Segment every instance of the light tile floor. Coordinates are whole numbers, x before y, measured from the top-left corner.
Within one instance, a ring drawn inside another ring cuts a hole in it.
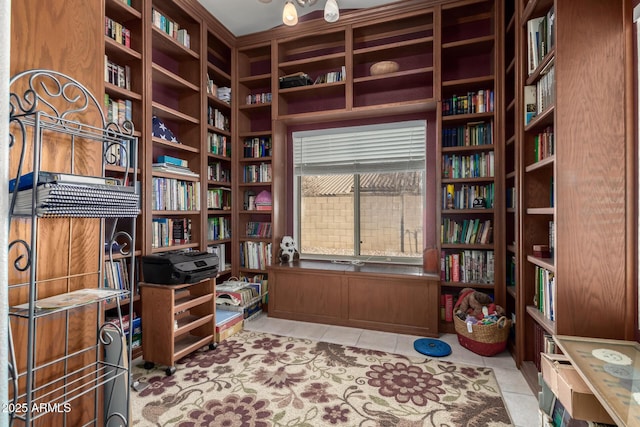
[[[245,329],[282,335],[373,349],[399,354],[414,356],[420,355],[413,347],[413,342],[420,337],[415,336],[320,324],[273,318],[263,314],[243,324]],[[442,359],[471,365],[491,367],[494,371],[513,422],[516,427],[537,427],[541,425],[537,397],[533,395],[527,383],[517,368],[511,355],[507,352],[491,357],[484,357],[476,354],[460,346],[456,334],[443,334],[440,338],[452,346],[452,354]]]

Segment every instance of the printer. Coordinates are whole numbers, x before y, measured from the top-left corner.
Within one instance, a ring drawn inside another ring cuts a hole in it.
[[[155,254],[142,257],[142,268],[145,282],[159,284],[171,285],[196,283],[205,279],[217,276],[219,264],[218,256],[212,253],[193,251],[189,252],[181,251],[171,251],[169,252]]]

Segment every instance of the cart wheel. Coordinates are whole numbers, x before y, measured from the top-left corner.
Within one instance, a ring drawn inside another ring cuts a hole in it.
[[[217,343],[213,342],[215,343],[210,343],[209,346],[209,350],[215,350],[217,347]]]
[[[172,376],[176,371],[176,370],[175,366],[170,366],[172,367],[168,367],[165,371],[167,376]]]
[[[149,362],[148,361],[144,362],[144,369],[149,370],[154,368],[155,364],[153,362]]]

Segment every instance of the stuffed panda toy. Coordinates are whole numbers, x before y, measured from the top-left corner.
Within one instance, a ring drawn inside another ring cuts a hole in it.
[[[294,239],[290,236],[284,236],[281,242],[278,257],[281,263],[291,263],[295,260],[299,259],[299,253],[296,248]]]

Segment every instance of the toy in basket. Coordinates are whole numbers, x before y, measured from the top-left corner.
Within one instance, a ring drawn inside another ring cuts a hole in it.
[[[506,317],[503,308],[494,304],[490,296],[470,288],[463,288],[454,308],[454,324],[459,343],[464,347],[482,356],[493,356],[505,350],[511,326],[511,320]]]

